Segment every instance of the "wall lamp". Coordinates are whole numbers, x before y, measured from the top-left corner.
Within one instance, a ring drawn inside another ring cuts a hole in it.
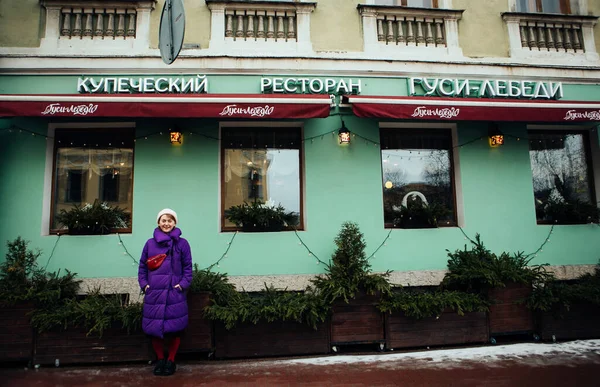
[[[500,146],[504,144],[504,137],[503,133],[499,129],[497,124],[490,124],[489,131],[489,143],[491,147],[496,147]]]
[[[342,127],[339,129],[338,134],[339,144],[342,145],[350,144],[351,139],[350,138],[350,131],[346,128],[345,124],[342,119]]]
[[[170,141],[172,145],[181,145],[183,140],[183,135],[181,132],[177,131],[171,131],[170,134]]]

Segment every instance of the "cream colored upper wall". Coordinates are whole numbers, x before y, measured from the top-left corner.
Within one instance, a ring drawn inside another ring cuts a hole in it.
[[[453,0],[453,8],[465,10],[462,18],[458,23],[460,45],[465,56],[470,57],[507,57],[509,49],[508,36],[506,25],[500,14],[508,11],[508,0]]]
[[[365,0],[313,0],[317,6],[311,17],[311,38],[314,51],[362,51],[363,44],[360,15],[357,8],[358,4],[365,3]]]
[[[460,45],[465,56],[474,58],[485,57],[508,57],[508,32],[501,14],[508,11],[508,0],[452,0],[453,8],[466,10],[458,25]],[[361,52],[363,48],[362,27],[361,17],[357,8],[357,4],[366,4],[368,0],[313,0],[317,5],[311,16],[311,40],[313,49],[318,52]],[[0,0],[0,47],[38,47],[44,30],[44,12],[39,0]],[[184,41],[186,45],[199,44],[202,49],[209,48],[211,15],[205,0],[184,0],[186,15],[186,32]],[[153,49],[158,47],[158,34],[161,12],[165,0],[158,0],[155,8],[151,13],[150,45]],[[600,0],[588,0],[588,13],[596,16],[600,15]],[[594,28],[597,51],[600,52],[600,25]]]
[[[40,43],[40,34],[42,30],[41,16],[42,12],[39,0],[0,0],[0,47],[38,47]]]
[[[199,44],[202,49],[208,48],[210,36],[210,12],[204,0],[184,0],[184,6],[186,18],[184,45],[189,44]],[[151,48],[158,48],[159,30],[161,15],[165,0],[158,0],[155,9],[151,14],[151,19],[150,40]]]

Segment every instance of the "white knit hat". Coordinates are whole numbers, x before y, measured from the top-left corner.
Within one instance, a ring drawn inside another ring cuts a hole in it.
[[[177,215],[176,212],[171,209],[167,208],[165,208],[158,213],[157,218],[157,223],[158,223],[162,215],[168,214],[172,216],[175,220],[175,223],[178,223]]]

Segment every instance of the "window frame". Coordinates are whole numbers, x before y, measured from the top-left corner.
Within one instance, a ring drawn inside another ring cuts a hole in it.
[[[408,0],[395,0],[396,3],[400,2],[400,4],[396,4],[390,5],[388,6],[399,6],[406,7],[419,8],[423,8],[430,9],[430,7],[418,7],[408,6],[407,4]],[[431,8],[437,9],[441,8],[439,6],[439,0],[432,0],[432,6]],[[375,4],[373,5],[378,5],[376,2],[378,1],[376,0],[374,0]]]
[[[225,208],[225,193],[223,187],[225,183],[225,171],[224,167],[225,157],[225,147],[223,141],[223,131],[229,128],[266,128],[295,129],[299,130],[301,140],[299,146],[299,196],[299,223],[295,228],[289,227],[281,231],[290,231],[292,230],[305,231],[305,168],[304,145],[304,125],[300,122],[278,122],[274,121],[264,122],[246,122],[240,121],[238,122],[220,122],[219,127],[219,186],[219,223],[219,232],[234,232],[241,231],[242,227],[229,226],[225,226],[226,222],[224,214]]]
[[[547,125],[527,125],[527,137],[529,143],[529,134],[532,132],[554,134],[582,134],[583,138],[586,155],[588,182],[592,204],[598,206],[598,202],[600,190],[600,176],[597,175],[600,171],[600,146],[597,141],[593,141],[594,135],[596,135],[595,127],[591,127],[572,125],[549,126]],[[535,221],[537,225],[571,225],[571,223],[554,223],[537,219],[534,202],[534,211]],[[534,195],[533,174],[531,177],[531,189],[532,195]],[[528,157],[531,151],[528,142]],[[530,161],[530,171],[532,170]],[[586,223],[576,223],[575,225],[580,224]]]
[[[379,134],[382,129],[387,130],[391,129],[396,130],[421,130],[425,131],[436,130],[440,130],[449,131],[451,137],[450,160],[451,164],[450,169],[450,174],[452,182],[452,189],[454,205],[454,221],[446,224],[438,223],[437,228],[454,227],[465,227],[464,208],[460,168],[459,152],[455,151],[458,146],[457,124],[451,123],[419,123],[421,122],[407,123],[381,122],[379,125]],[[382,181],[383,175],[383,160],[381,154],[384,144],[380,144],[379,166],[380,168],[380,181]],[[393,225],[385,223],[385,219],[383,223],[385,229],[394,229]],[[384,192],[382,183],[381,188],[382,205]],[[383,205],[382,206],[382,218],[384,218]]]
[[[42,226],[41,234],[42,236],[63,234],[67,233],[64,229],[52,228],[55,208],[55,192],[57,152],[60,147],[56,146],[54,138],[57,130],[59,131],[63,129],[72,130],[87,130],[91,129],[98,130],[108,130],[128,129],[132,130],[135,134],[136,126],[134,122],[113,122],[109,123],[52,123],[48,125],[48,137],[53,141],[47,141],[46,152],[46,163],[44,183],[44,193],[42,215]],[[133,161],[131,191],[132,189],[131,227],[125,228],[112,229],[108,235],[116,233],[132,233],[133,227],[133,202],[135,163],[135,143],[132,149],[132,157]]]
[[[558,2],[561,13],[559,14],[570,15],[571,15],[571,7],[570,0],[555,0],[558,1]],[[548,12],[543,11],[543,0],[535,0],[536,8],[536,10],[519,11],[519,12],[528,13],[550,13]]]

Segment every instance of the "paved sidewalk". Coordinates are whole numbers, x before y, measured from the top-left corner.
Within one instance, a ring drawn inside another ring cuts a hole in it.
[[[286,359],[218,361],[185,361],[180,363],[176,374],[169,377],[156,377],[152,375],[152,366],[147,364],[107,365],[88,367],[41,367],[37,369],[0,369],[0,386],[204,386],[409,386],[569,386],[600,386],[600,339],[553,344],[532,343],[452,349],[444,349],[413,352],[352,355],[339,355]]]

